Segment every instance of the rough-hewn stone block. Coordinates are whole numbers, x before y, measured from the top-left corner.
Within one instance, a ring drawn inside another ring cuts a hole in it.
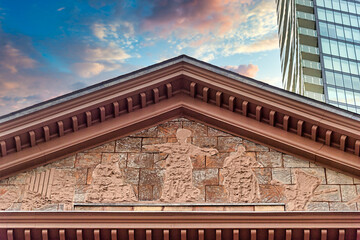
[[[225,158],[229,156],[229,153],[218,153],[218,154],[211,156],[207,156],[206,159],[206,168],[222,168],[224,163]]]
[[[296,157],[284,154],[283,156],[284,166],[285,167],[298,167],[296,168],[303,167],[309,167],[310,165],[309,161],[304,160],[297,158]]]
[[[291,184],[291,173],[290,168],[272,168],[272,179],[281,183],[286,184]]]
[[[311,202],[309,203],[308,204],[306,210],[311,211],[329,211],[329,203],[327,202]]]
[[[159,169],[141,169],[140,172],[140,184],[158,185],[162,185],[164,180],[164,178],[165,170]]]
[[[219,203],[222,202],[226,202],[228,197],[227,196],[227,192],[224,186],[206,186],[206,201],[209,202],[215,202]]]
[[[232,135],[222,131],[220,131],[216,129],[209,127],[208,128],[208,136],[211,137],[220,137],[224,136],[227,137],[231,137]]]
[[[51,163],[49,167],[50,168],[73,168],[75,162],[76,156],[75,154],[70,156],[57,161]]]
[[[165,143],[167,142],[167,138],[143,138],[142,141],[142,146],[146,145],[161,144]],[[143,147],[143,151],[147,151],[147,149]]]
[[[87,171],[86,184],[90,185],[92,182],[92,175],[94,168],[88,168]]]
[[[0,186],[8,185],[8,178],[0,180]]]
[[[10,185],[22,185],[26,184],[26,182],[29,176],[28,173],[20,173],[16,175],[8,178],[7,184]],[[35,171],[36,173],[36,170]]]
[[[165,168],[166,166],[166,159],[168,156],[168,154],[166,153],[154,153],[154,168]]]
[[[167,122],[162,124],[161,124],[157,126],[158,132],[158,137],[171,137],[175,138],[176,136],[177,129],[182,127],[182,122]]]
[[[344,174],[328,169],[326,169],[326,173],[327,183],[330,184],[353,184],[353,178]]]
[[[126,168],[123,170],[125,179],[125,183],[132,184],[133,184],[137,185],[139,182],[139,169],[131,168]]]
[[[261,163],[264,167],[282,167],[282,158],[281,153],[277,152],[258,152],[257,155],[257,161]]]
[[[291,169],[291,173],[292,179],[291,181],[294,185],[295,181],[295,176],[294,172],[298,170],[296,169],[299,169],[304,172],[317,177],[321,180],[321,184],[326,184],[325,172],[324,168],[320,168],[318,167],[316,168],[289,168]]]
[[[74,197],[74,203],[81,203],[85,202],[85,194],[76,194],[75,192]]]
[[[153,197],[154,201],[156,201],[160,199],[162,191],[162,185],[153,185]]]
[[[152,128],[145,129],[139,132],[135,133],[129,137],[142,137],[146,138],[153,137],[157,137],[157,127],[150,127]]]
[[[125,168],[126,166],[127,154],[125,153],[102,153],[101,159],[101,163],[112,163],[116,162],[118,163],[120,168]]]
[[[173,122],[189,122],[190,120],[184,117],[180,117],[178,118],[176,118],[169,121]]]
[[[153,166],[154,162],[154,155],[151,153],[130,153],[128,154],[127,163],[127,167],[134,168],[150,168]]]
[[[357,193],[356,186],[354,185],[340,185],[341,190],[341,194],[342,200],[343,202],[347,202],[357,197]]]
[[[137,138],[125,137],[116,141],[116,152],[140,152],[141,150],[141,142],[142,138]]]
[[[200,170],[193,170],[193,182],[194,186],[201,187],[202,187],[205,185],[218,185],[219,181],[218,176],[218,169],[202,169]]]
[[[216,148],[217,144],[217,138],[215,137],[193,137],[192,139],[192,143],[197,146],[200,147],[211,147]]]
[[[205,168],[205,156],[203,155],[199,155],[197,156],[193,156],[191,157],[192,165],[194,169],[201,169]]]
[[[320,185],[314,192],[315,194],[312,199],[312,201],[341,201],[341,198],[340,189],[339,185]]]
[[[80,168],[76,170],[75,173],[76,185],[85,185],[87,181],[88,168]],[[92,172],[89,173],[92,174]]]
[[[207,136],[207,126],[204,125],[200,123],[192,122],[183,122],[183,128],[188,129],[192,132],[191,138],[192,137],[197,136],[195,137]]]
[[[234,152],[237,150],[237,146],[241,144],[242,143],[242,139],[238,137],[218,137],[218,151],[221,152]]]
[[[355,203],[351,204],[348,204],[340,202],[330,202],[330,211],[356,211],[357,209],[356,205]]]
[[[76,155],[75,166],[77,168],[82,168],[93,167],[97,165],[101,162],[101,153],[79,153]]]
[[[243,140],[243,144],[245,147],[247,151],[264,152],[265,150],[265,152],[269,151],[269,148],[265,146],[258,144],[255,143],[247,140]]]
[[[142,201],[149,201],[153,200],[153,189],[152,185],[139,185],[139,200]]]
[[[259,184],[269,184],[271,182],[272,178],[271,168],[254,168],[253,170],[255,174]]]

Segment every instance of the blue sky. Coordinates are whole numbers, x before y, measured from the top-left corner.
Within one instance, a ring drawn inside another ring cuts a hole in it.
[[[277,33],[275,0],[135,0],[123,1],[103,0],[44,1],[18,0],[6,1],[0,0],[0,116],[37,103],[132,71],[182,54],[188,55],[210,63],[268,83],[281,88],[281,76]]]

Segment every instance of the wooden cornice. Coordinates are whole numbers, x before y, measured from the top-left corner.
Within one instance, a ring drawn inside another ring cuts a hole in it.
[[[0,179],[25,169],[37,166],[94,145],[114,139],[179,116],[186,116],[211,125],[226,131],[292,154],[360,176],[360,122],[344,114],[335,113],[329,110],[335,109],[311,100],[300,98],[276,89],[269,91],[269,86],[260,87],[258,82],[244,78],[235,80],[232,73],[226,74],[209,69],[209,65],[201,66],[184,61],[180,61],[141,75],[135,74],[131,79],[69,100],[0,124]]]

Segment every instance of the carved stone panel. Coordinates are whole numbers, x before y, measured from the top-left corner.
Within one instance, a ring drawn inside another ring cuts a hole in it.
[[[241,209],[249,209],[263,211],[279,210],[294,211],[327,211],[335,209],[344,210],[356,210],[360,202],[360,180],[339,172],[333,169],[328,169],[315,163],[279,152],[268,147],[184,118],[179,118],[119,139],[82,151],[58,161],[0,181],[0,210],[24,210],[63,211],[74,210],[76,206],[95,206],[89,210],[107,210],[116,204],[117,208],[138,210],[145,209],[159,210],[172,208],[167,206],[163,208],[158,205],[186,204],[185,209],[207,209],[195,204],[217,204],[217,209]],[[142,206],[154,204],[157,206]],[[189,203],[195,207],[188,207]]]

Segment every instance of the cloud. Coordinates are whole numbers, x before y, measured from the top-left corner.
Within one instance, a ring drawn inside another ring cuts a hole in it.
[[[106,36],[106,28],[104,24],[100,24],[96,23],[92,25],[92,30],[94,35],[101,40],[105,40],[104,39]]]
[[[267,51],[279,48],[279,42],[277,34],[272,34],[267,38],[252,42],[253,43],[247,44],[234,46],[227,49],[228,55],[230,55],[236,53],[253,53]]]
[[[226,66],[224,67],[225,69],[233,71],[239,74],[253,78],[254,78],[259,70],[258,66],[257,65],[249,64],[247,65],[230,66]]]
[[[19,83],[13,82],[4,82],[2,83],[3,87],[3,88],[8,89],[15,89],[19,87],[20,86]]]
[[[233,30],[233,27],[246,20],[246,15],[242,14],[246,6],[250,5],[254,2],[250,0],[200,0],[194,1],[184,0],[170,1],[156,0],[154,1],[144,1],[151,3],[145,5],[151,5],[151,12],[145,17],[141,23],[142,30],[151,32],[155,31],[159,36],[164,37],[174,34],[181,38],[192,36],[199,34],[206,34],[213,33],[222,36]]]
[[[20,109],[63,94],[70,91],[67,88],[69,80],[65,75],[59,74],[46,75],[42,72],[33,71],[24,73],[22,72],[13,73],[9,72],[0,72],[0,115],[6,114]]]
[[[98,63],[93,63],[86,62],[82,63],[75,63],[73,66],[75,72],[80,76],[84,78],[89,78],[97,75],[101,73],[105,68],[106,67],[102,64]]]
[[[132,57],[120,48],[118,48],[110,43],[111,47],[105,47],[85,48],[83,53],[84,57],[81,59],[82,61],[72,64],[72,68],[77,75],[84,78],[90,78],[96,76],[105,71],[112,71],[117,69],[121,69],[121,64],[127,59]]]
[[[59,12],[64,10],[66,8],[64,7],[60,7],[62,8],[58,8],[57,11],[59,11]]]
[[[103,41],[107,39],[113,40],[113,41],[121,38],[128,39],[135,36],[135,29],[134,25],[130,22],[126,21],[117,21],[112,23],[107,24],[99,23],[94,23],[91,27],[92,30],[94,35],[99,39]]]
[[[12,73],[16,73],[21,69],[25,69],[34,68],[36,63],[36,61],[25,55],[18,49],[12,46],[12,44],[8,43],[6,45],[1,48],[0,49],[0,67],[4,68]]]
[[[101,47],[93,48],[87,48],[85,51],[85,58],[83,58],[87,61],[94,62],[101,61],[114,62],[119,61],[117,62],[122,62],[131,57],[123,50],[115,46],[110,46],[112,47],[100,48]]]

